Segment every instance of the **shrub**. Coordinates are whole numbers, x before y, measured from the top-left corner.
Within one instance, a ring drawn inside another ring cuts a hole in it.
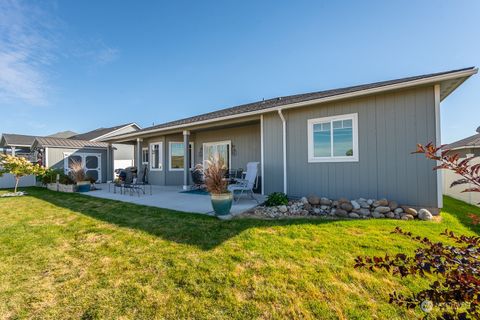
[[[38,176],[39,182],[40,180],[43,184],[54,183],[56,182],[56,178],[57,174],[61,176],[64,175],[65,175],[61,169],[47,168],[43,174]]]
[[[46,169],[37,164],[33,164],[29,161],[22,157],[17,157],[9,155],[0,154],[0,177],[5,173],[12,174],[15,178],[15,188],[14,192],[17,193],[18,184],[20,179],[24,176],[33,175],[42,175]]]
[[[288,203],[288,198],[285,193],[279,192],[275,192],[270,194],[265,202],[265,205],[268,206],[272,206],[287,205]]]

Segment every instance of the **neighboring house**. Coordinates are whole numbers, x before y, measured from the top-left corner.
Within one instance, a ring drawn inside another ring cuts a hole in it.
[[[141,130],[104,139],[110,142],[136,144],[136,165],[147,164],[149,169],[148,177],[151,183],[162,185],[183,185],[186,189],[190,183],[190,166],[203,162],[214,154],[220,154],[230,169],[245,168],[248,161],[257,161],[261,163],[261,190],[265,195],[279,190],[293,197],[315,194],[332,198],[380,198],[385,197],[407,205],[442,208],[442,188],[440,172],[431,171],[435,163],[418,154],[412,155],[417,143],[440,142],[440,102],[478,70],[472,67],[463,69],[331,90],[281,97],[247,104],[146,128]]]
[[[8,152],[9,149],[11,154],[26,156],[35,162],[39,162],[46,167],[52,167],[62,169],[68,172],[70,163],[74,159],[81,162],[84,166],[88,175],[98,179],[99,182],[104,182],[112,179],[114,169],[119,168],[124,168],[133,165],[134,153],[134,146],[123,144],[112,144],[100,141],[103,139],[118,134],[124,134],[133,132],[141,129],[136,123],[128,123],[123,125],[107,128],[101,128],[85,133],[72,135],[68,132],[60,133],[60,137],[68,134],[69,138],[59,138],[57,134],[45,137],[40,137],[10,134],[3,134],[0,143],[0,147],[4,148],[4,152]],[[23,153],[18,153],[20,149]],[[115,149],[114,155],[112,154]]]
[[[475,157],[479,157],[471,160],[470,164],[480,163],[480,127],[477,127],[476,134],[452,143],[444,147],[445,150],[450,150],[448,154],[458,154],[461,160],[466,158]],[[452,182],[462,178],[460,175],[448,170],[443,170],[443,193],[471,204],[479,205],[480,201],[480,193],[468,192],[464,193],[463,190],[467,188],[473,187],[473,185],[458,185],[450,188]]]
[[[78,135],[78,133],[72,131],[66,130],[68,131],[63,131],[52,134],[47,136],[47,137],[60,138],[70,138],[76,135]]]

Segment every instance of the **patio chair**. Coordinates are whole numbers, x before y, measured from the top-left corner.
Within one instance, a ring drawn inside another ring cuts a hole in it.
[[[135,167],[128,167],[124,169],[125,174],[125,178],[123,182],[123,191],[129,190],[130,191],[130,195],[133,195],[133,192],[136,192],[139,197],[140,195],[140,191],[142,191],[145,195],[145,191],[137,181],[137,168]]]
[[[193,186],[195,189],[204,189],[205,187],[205,182],[204,178],[203,167],[201,164],[197,164],[195,167],[195,168],[191,173],[192,178]]]
[[[233,193],[234,201],[238,201],[243,194],[246,193],[250,194],[251,198],[255,200],[258,204],[259,202],[254,196],[253,189],[256,185],[258,174],[258,168],[259,162],[249,162],[247,165],[247,171],[243,173],[245,175],[244,179],[234,179],[235,183],[229,185],[227,189]],[[241,193],[235,198],[235,193]]]

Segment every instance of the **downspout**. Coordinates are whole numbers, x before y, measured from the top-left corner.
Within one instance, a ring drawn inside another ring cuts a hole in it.
[[[282,112],[282,109],[278,109],[278,113],[282,121],[282,132],[283,152],[283,177],[284,193],[287,194],[287,151],[286,130],[286,120]]]

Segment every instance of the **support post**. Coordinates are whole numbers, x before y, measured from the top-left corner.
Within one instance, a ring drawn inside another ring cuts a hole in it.
[[[140,167],[142,163],[142,149],[141,144],[142,140],[141,138],[137,138],[136,141],[136,156],[134,160],[134,166],[138,169],[136,170],[140,170]]]
[[[189,179],[190,165],[191,159],[190,161],[189,146],[190,142],[189,141],[190,135],[190,131],[186,130],[183,131],[184,149],[184,170],[183,189],[188,191],[189,187]]]
[[[278,112],[282,122],[282,133],[283,161],[283,175],[284,193],[287,194],[287,147],[287,143],[286,138],[287,140],[286,133],[286,120],[282,112],[282,109],[279,109]]]
[[[11,155],[14,156],[15,156],[16,149],[15,146],[12,146],[11,149]]]

